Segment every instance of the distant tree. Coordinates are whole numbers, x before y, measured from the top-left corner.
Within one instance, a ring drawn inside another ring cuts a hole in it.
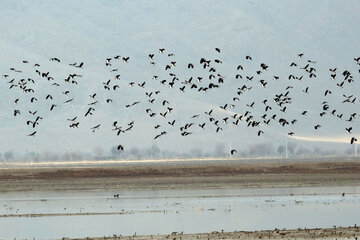
[[[177,156],[177,154],[171,151],[167,150],[164,150],[160,152],[161,154],[160,153],[161,158],[172,158]]]
[[[214,153],[216,157],[224,157],[226,156],[226,152],[225,148],[226,150],[225,144],[221,143],[217,143],[215,147],[215,151]]]
[[[155,158],[159,158],[161,150],[160,149],[156,144],[153,144],[150,148],[151,157],[157,159]]]
[[[299,146],[296,152],[296,155],[308,155],[312,153],[312,151],[310,149],[303,146]]]
[[[100,147],[98,146],[94,148],[93,151],[95,159],[98,160],[103,158],[103,156],[104,150]]]
[[[339,153],[334,149],[324,149],[326,150],[322,150],[322,155],[327,155],[327,156],[331,155],[335,155]]]
[[[323,152],[322,151],[319,147],[314,147],[313,152],[315,155],[322,155]]]
[[[55,153],[47,151],[46,151],[42,153],[41,156],[41,160],[44,161],[54,161],[58,160],[59,156]]]
[[[62,154],[61,159],[61,160],[66,161],[70,160],[70,156],[69,152],[66,152]]]
[[[132,147],[129,152],[130,156],[135,159],[140,159],[142,155],[140,151],[137,147]]]
[[[36,162],[40,161],[39,160],[39,154],[37,152],[33,151],[31,152],[27,152],[24,157],[25,157],[25,160],[30,160]]]
[[[272,143],[258,143],[260,144],[253,145],[250,147],[249,152],[250,155],[261,156],[268,156],[273,154],[274,148]]]
[[[7,151],[4,153],[4,157],[6,161],[12,160],[14,157],[14,155],[12,151]]]
[[[284,145],[280,145],[279,147],[278,145],[277,152],[278,154],[282,156],[285,152],[285,146]]]
[[[294,154],[297,147],[297,143],[295,142],[288,142],[287,146],[288,150],[289,153],[293,155]]]
[[[113,146],[111,149],[111,153],[112,157],[118,160],[122,154],[123,152],[118,150],[117,147],[118,146]]]
[[[191,149],[190,153],[190,157],[199,158],[201,158],[203,155],[201,149],[197,148],[193,148],[195,149]]]
[[[69,157],[70,155],[70,160],[81,160],[82,158],[82,157],[81,153],[77,152],[70,152]]]
[[[354,146],[351,146],[347,148],[346,149],[344,153],[348,155],[354,155],[355,151]]]

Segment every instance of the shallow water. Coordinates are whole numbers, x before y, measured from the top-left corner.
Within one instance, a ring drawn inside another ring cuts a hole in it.
[[[360,225],[360,187],[342,187],[316,188],[274,188],[195,190],[130,191],[121,191],[118,198],[113,197],[113,192],[98,191],[86,192],[41,192],[0,194],[0,239],[57,239],[65,237],[109,236],[115,234],[119,235],[146,234],[167,234],[175,231],[189,233],[220,231],[259,230],[279,228],[306,228]],[[36,217],[26,217],[22,214],[43,214]],[[106,215],[92,215],[100,212]],[[342,192],[346,193],[344,197],[340,196]],[[81,215],[89,212],[90,215]],[[49,216],[45,214],[54,214]]]

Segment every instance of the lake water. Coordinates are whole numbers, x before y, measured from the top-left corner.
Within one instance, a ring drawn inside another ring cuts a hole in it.
[[[104,191],[80,192],[37,192],[0,194],[0,239],[59,239],[63,237],[97,237],[102,236],[142,234],[167,234],[173,232],[195,233],[202,232],[220,231],[261,230],[279,228],[287,229],[324,227],[360,225],[360,187],[333,187],[329,188],[310,187],[306,188],[265,188],[243,189],[187,190],[135,191],[108,192]],[[114,193],[119,193],[119,198],[113,198]],[[36,214],[31,217],[26,214]],[[340,195],[345,192],[345,196]]]

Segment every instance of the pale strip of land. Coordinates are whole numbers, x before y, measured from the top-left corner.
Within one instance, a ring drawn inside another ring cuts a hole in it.
[[[178,240],[192,240],[197,239],[202,240],[229,239],[241,239],[248,240],[269,239],[273,240],[280,239],[295,239],[299,240],[318,239],[328,240],[333,239],[360,239],[360,228],[355,226],[356,227],[343,227],[323,229],[307,229],[285,230],[273,230],[255,231],[249,232],[245,231],[231,232],[217,232],[207,233],[189,234],[175,233],[164,235],[145,235],[139,236],[135,235],[131,236],[117,236],[115,235],[106,237],[90,238],[77,238],[71,240],[108,240],[112,239],[123,240],[161,240],[165,239]]]
[[[0,162],[0,169],[22,168],[61,167],[85,167],[108,166],[115,166],[134,165],[136,166],[153,164],[157,165],[162,164],[183,164],[200,163],[204,164],[211,163],[209,164],[218,163],[235,163],[244,162],[242,163],[257,162],[263,163],[266,162],[287,162],[291,163],[298,162],[304,162],[311,161],[309,162],[321,161],[328,162],[351,161],[360,161],[360,157],[345,155],[346,156],[331,155],[327,156],[318,156],[312,157],[306,156],[286,159],[283,157],[275,156],[271,157],[267,156],[259,157],[236,157],[218,158],[214,157],[192,158],[182,158],[160,159],[114,159],[92,160],[85,160],[87,159],[79,160],[55,161],[22,161]]]

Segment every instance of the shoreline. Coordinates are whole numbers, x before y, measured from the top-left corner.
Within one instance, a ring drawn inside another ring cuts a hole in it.
[[[360,194],[360,161],[344,161],[318,162],[312,162],[224,162],[180,164],[154,164],[143,166],[132,165],[114,166],[23,168],[0,169],[0,192],[5,200],[9,201],[13,198],[23,201],[47,201],[45,196],[50,195],[60,199],[70,199],[74,195],[81,200],[95,195],[100,198],[117,199],[114,195],[118,194],[129,201],[133,198],[152,196],[165,199],[178,198],[212,198],[228,196],[293,196],[296,205],[296,195],[322,195],[326,194],[335,195],[341,198],[342,194]],[[202,240],[225,239],[319,239],[360,239],[359,227],[347,227],[306,229],[220,232],[213,232],[193,234],[186,234],[174,233],[165,235],[127,236],[110,236],[86,237],[87,231],[81,233],[81,238],[61,238],[59,239],[80,240],[120,239],[127,240],[156,240],[165,239],[188,240],[198,239]],[[124,211],[120,210],[114,212],[104,211],[63,212],[57,211],[49,213],[31,214],[19,212],[4,213],[0,218],[5,221],[13,221],[17,219],[43,219],[43,217],[79,217],[89,215],[107,216],[112,215],[122,215],[126,216],[140,212]],[[141,225],[134,227],[134,231],[141,230]],[[132,234],[133,230],[125,233]],[[330,224],[337,221],[330,220]],[[214,229],[209,227],[205,231]],[[328,224],[319,226],[332,226]],[[240,227],[236,225],[233,229]]]
[[[223,189],[289,187],[336,186],[358,186],[360,182],[360,161],[332,162],[323,162],[277,162],[273,163],[265,162],[242,163],[237,162],[229,163],[216,162],[204,164],[154,164],[143,166],[128,165],[120,166],[63,167],[49,168],[20,168],[0,169],[0,192],[61,191],[91,191],[100,189],[108,191],[117,190],[154,190],[177,189]]]
[[[115,235],[111,236],[77,238],[64,238],[62,239],[75,240],[108,240],[112,239],[125,240],[152,240],[175,239],[189,240],[198,239],[203,240],[226,239],[244,239],[248,240],[259,239],[304,239],[302,240],[311,239],[360,239],[360,228],[356,226],[351,227],[343,227],[325,228],[303,229],[283,230],[277,229],[273,230],[251,231],[236,231],[232,232],[214,231],[210,233],[205,233],[187,234],[175,232],[163,235],[145,235],[119,236]]]

